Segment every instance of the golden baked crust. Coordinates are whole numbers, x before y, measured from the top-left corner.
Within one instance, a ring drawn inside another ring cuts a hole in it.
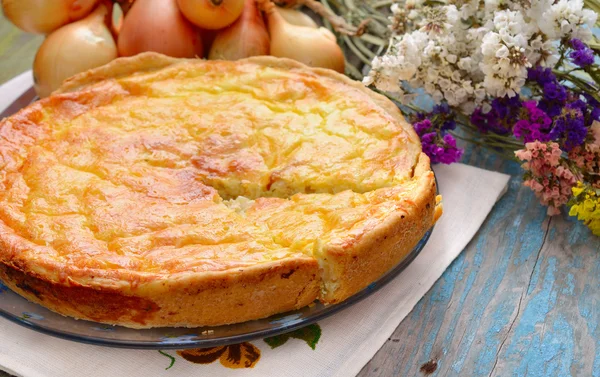
[[[15,291],[64,315],[133,327],[217,325],[254,319],[304,306],[317,299],[331,303],[343,300],[378,278],[407,254],[441,213],[435,198],[435,182],[426,156],[421,153],[419,139],[391,101],[332,71],[309,68],[289,60],[265,57],[229,62],[172,59],[152,52],[131,58],[124,58],[72,78],[55,94],[32,105],[0,123],[0,278]]]

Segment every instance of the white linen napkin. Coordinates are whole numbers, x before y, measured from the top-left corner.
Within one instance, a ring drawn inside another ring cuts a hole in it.
[[[395,329],[465,247],[477,231],[496,202],[505,191],[509,176],[460,164],[448,166],[436,166],[435,170],[444,204],[444,213],[423,251],[402,273],[386,286],[366,299],[320,322],[321,336],[313,351],[304,340],[291,338],[281,346],[273,349],[263,340],[251,341],[252,345],[260,350],[261,357],[252,368],[233,370],[225,366],[227,362],[216,361],[209,364],[197,364],[188,361],[173,351],[164,351],[176,359],[170,369],[170,358],[156,351],[128,350],[86,345],[51,337],[22,327],[0,318],[0,369],[19,376],[34,377],[154,376],[185,376],[198,375],[221,376],[235,375],[247,377],[282,376],[298,377],[323,376],[355,376],[380,348]],[[30,81],[14,79],[0,87],[0,111],[19,95],[30,85]]]

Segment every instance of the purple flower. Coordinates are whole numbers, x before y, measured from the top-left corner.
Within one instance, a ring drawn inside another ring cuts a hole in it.
[[[528,69],[528,75],[527,79],[531,81],[537,82],[541,87],[546,83],[552,81],[557,81],[555,76],[550,68],[545,68],[541,66],[536,66],[536,67]]]
[[[434,107],[432,112],[433,116],[437,118],[436,120],[441,123],[440,129],[444,131],[447,130],[452,130],[456,128],[456,123],[454,117],[454,113],[452,113],[447,103],[443,103]]]
[[[587,48],[587,45],[580,40],[575,38],[570,41],[571,47],[575,50],[581,50]]]
[[[587,93],[584,93],[583,95],[591,109],[590,114],[590,119],[587,125],[589,126],[593,120],[599,120],[600,122],[600,102],[599,102],[591,95]]]
[[[562,85],[556,80],[547,82],[543,85],[543,99],[539,102],[538,107],[544,111],[550,116],[552,117],[556,116],[560,114],[566,102],[568,93],[566,88]]]
[[[421,140],[424,153],[429,156],[431,163],[437,163],[450,164],[459,161],[462,156],[463,150],[456,147],[456,141],[452,135],[447,134],[440,138],[438,134],[433,131],[422,136]]]
[[[459,161],[462,155],[463,150],[456,147],[456,141],[447,131],[456,127],[454,115],[446,104],[435,106],[431,113],[427,114],[417,113],[413,125],[414,129],[421,138],[423,152],[428,155],[432,163],[441,163],[448,164]]]
[[[463,153],[462,149],[457,148],[456,144],[456,140],[451,134],[447,134],[443,136],[443,141],[445,145],[445,152],[439,157],[439,161],[444,164],[449,164],[457,162],[461,159]]]
[[[491,110],[487,113],[483,113],[482,108],[476,108],[471,117],[471,122],[478,127],[482,133],[491,132],[502,135],[508,134],[512,128],[513,124],[518,120],[519,112],[521,108],[521,102],[518,96],[510,98],[506,97],[500,98],[495,98],[491,103]]]
[[[415,118],[418,122],[413,124],[416,130],[418,128],[423,128],[428,129],[433,123],[437,129],[438,128],[443,131],[452,130],[456,128],[455,116],[446,103],[442,103],[442,104],[434,106],[432,112],[428,114],[420,113],[416,114],[416,118]],[[419,123],[425,121],[430,123],[419,124]]]
[[[589,49],[584,50],[574,51],[570,53],[570,57],[577,66],[581,67],[585,67],[590,65],[594,63],[594,54],[593,50]]]
[[[580,67],[585,67],[590,65],[594,63],[594,51],[591,49],[584,43],[578,39],[571,40],[571,45],[574,50],[569,55],[573,62]]]
[[[562,149],[568,152],[574,148],[583,144],[588,131],[585,125],[585,119],[583,113],[579,108],[568,105],[563,110],[559,116],[554,119],[554,125],[549,134],[550,139],[559,142]]]
[[[543,85],[543,90],[545,100],[565,102],[567,95],[566,88],[556,82],[548,82]]]
[[[541,135],[539,131],[539,124],[531,123],[529,120],[521,119],[514,124],[513,131],[514,136],[518,139],[523,139],[524,142],[531,142],[539,139]]]
[[[524,142],[532,142],[536,140],[542,141],[544,142],[549,140],[548,131],[549,133],[552,122],[550,117],[542,110],[538,108],[535,101],[524,101],[521,113],[521,119],[516,122],[513,127],[513,135],[518,139],[523,139]]]
[[[424,119],[424,120],[417,122],[413,123],[413,126],[418,135],[423,135],[428,132],[431,131],[432,127],[431,121],[428,119]]]
[[[538,103],[538,107],[552,117],[559,115],[566,102],[568,93],[566,87],[560,84],[560,83],[550,68],[544,68],[540,66],[528,69],[528,80],[531,81],[536,82],[542,90],[543,94],[542,100]]]

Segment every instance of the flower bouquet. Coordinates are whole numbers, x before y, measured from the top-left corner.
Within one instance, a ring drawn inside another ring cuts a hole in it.
[[[347,73],[396,101],[421,137],[423,149],[434,163],[451,163],[461,159],[462,150],[457,147],[456,138],[484,146],[504,157],[521,161],[524,172],[524,182],[547,207],[549,215],[559,214],[562,206],[570,206],[569,214],[583,221],[596,235],[600,235],[600,70],[596,57],[600,52],[600,41],[592,34],[600,4],[575,0],[424,0],[379,1],[321,0],[329,12],[343,17],[351,25],[360,25],[355,32],[349,33],[332,26],[349,53]]]

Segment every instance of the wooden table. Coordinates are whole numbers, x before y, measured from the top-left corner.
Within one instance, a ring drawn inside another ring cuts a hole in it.
[[[399,326],[392,336],[361,372],[359,376],[416,376],[428,374],[434,376],[600,376],[600,238],[592,236],[588,229],[566,215],[548,218],[530,190],[520,185],[520,168],[516,163],[504,162],[477,148],[469,148],[462,162],[514,175],[508,192],[496,206],[474,239],[411,313]],[[36,50],[43,38],[20,32],[4,19],[0,19],[0,83],[30,68]]]

